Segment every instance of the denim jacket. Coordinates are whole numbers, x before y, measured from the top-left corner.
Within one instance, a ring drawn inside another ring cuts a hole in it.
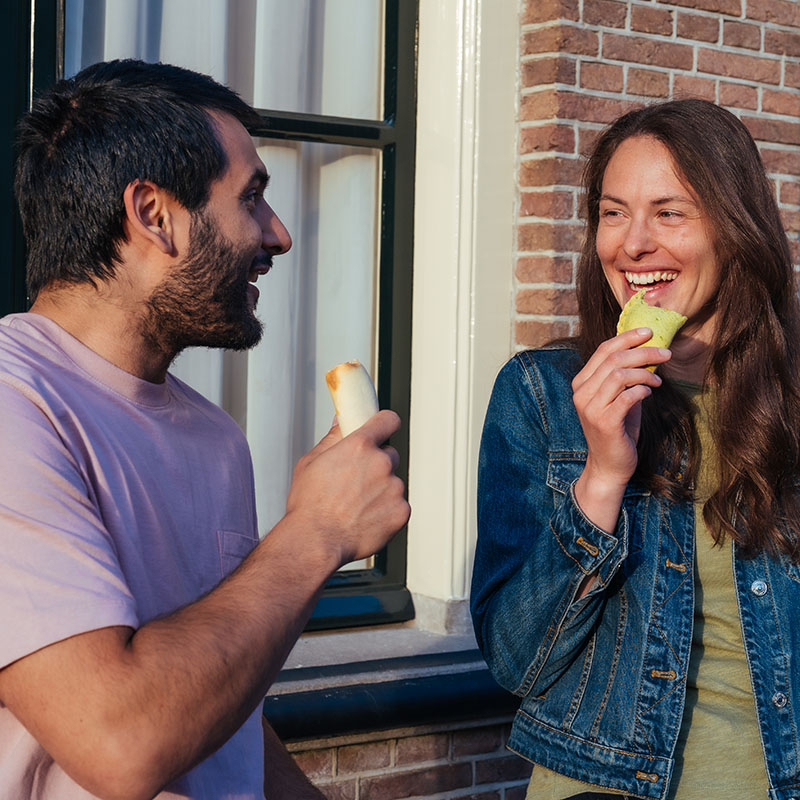
[[[610,534],[590,523],[575,502],[574,485],[584,466],[588,448],[572,400],[571,380],[582,365],[576,352],[564,346],[520,353],[507,363],[497,378],[484,425],[479,472],[478,539],[470,604],[478,643],[497,682],[521,698],[508,747],[526,758],[574,778],[644,798],[666,798],[673,769],[673,755],[682,719],[692,635],[694,600],[694,510],[691,501],[674,503],[658,498],[634,482],[628,484],[616,529]],[[751,678],[771,800],[800,800],[800,716],[793,709],[800,706],[800,568],[781,557],[738,558],[733,550],[733,570],[745,650]],[[580,583],[589,574],[597,574],[596,584],[583,599],[574,600]]]

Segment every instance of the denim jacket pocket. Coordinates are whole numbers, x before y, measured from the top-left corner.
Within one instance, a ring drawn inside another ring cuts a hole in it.
[[[220,565],[220,577],[224,578],[234,571],[247,555],[251,552],[258,542],[253,536],[229,530],[218,530],[217,534]]]

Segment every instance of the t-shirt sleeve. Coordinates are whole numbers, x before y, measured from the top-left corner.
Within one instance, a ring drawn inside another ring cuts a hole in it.
[[[0,668],[45,646],[80,633],[111,626],[139,627],[136,605],[122,573],[114,545],[91,498],[91,492],[79,466],[47,412],[28,392],[0,381]]]

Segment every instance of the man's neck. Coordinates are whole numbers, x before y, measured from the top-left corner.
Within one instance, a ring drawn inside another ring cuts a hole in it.
[[[119,368],[144,380],[154,383],[163,383],[167,370],[175,354],[168,354],[156,349],[142,333],[140,305],[127,303],[116,297],[107,284],[96,287],[90,284],[77,284],[42,290],[30,310],[50,319],[87,347]]]

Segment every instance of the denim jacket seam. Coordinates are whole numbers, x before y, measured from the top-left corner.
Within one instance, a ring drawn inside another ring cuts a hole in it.
[[[551,731],[556,734],[581,742],[586,742],[601,750],[633,758],[641,758],[645,754],[634,752],[617,747],[612,747],[598,742],[590,741],[567,731],[562,731],[530,715],[521,708],[517,713],[539,726]],[[664,757],[652,755],[646,756],[653,759],[666,760]]]
[[[566,713],[562,722],[563,729],[566,730],[570,728],[579,710],[588,681],[589,676],[593,663],[593,657],[596,644],[596,631],[590,638],[585,649],[582,668],[579,682],[574,692]]]
[[[590,732],[593,737],[597,737],[603,716],[611,694],[623,645],[623,635],[627,620],[627,597],[624,585],[620,587],[620,609],[614,650],[603,697],[599,705],[595,719]]]
[[[783,674],[789,680],[790,673],[790,667],[787,661],[787,654],[783,642],[783,637],[781,636],[780,623],[777,618],[774,597],[774,593],[770,598],[770,607],[780,650],[781,660]],[[793,713],[789,715],[795,754],[798,750],[798,738],[795,723],[795,717]],[[769,575],[768,567],[766,571]],[[755,697],[755,688],[753,691]]]
[[[528,387],[538,409],[544,433],[549,439],[550,433],[550,428],[546,409],[546,405],[541,387],[541,382],[538,370],[535,364],[529,358],[523,358],[524,353],[516,356],[517,361],[523,369]]]
[[[547,661],[568,613],[570,602],[562,603],[556,608],[552,619],[547,629],[546,637],[536,654],[541,653],[541,657],[533,659],[515,693],[519,696],[524,697],[528,694]],[[554,625],[553,619],[557,621]]]

